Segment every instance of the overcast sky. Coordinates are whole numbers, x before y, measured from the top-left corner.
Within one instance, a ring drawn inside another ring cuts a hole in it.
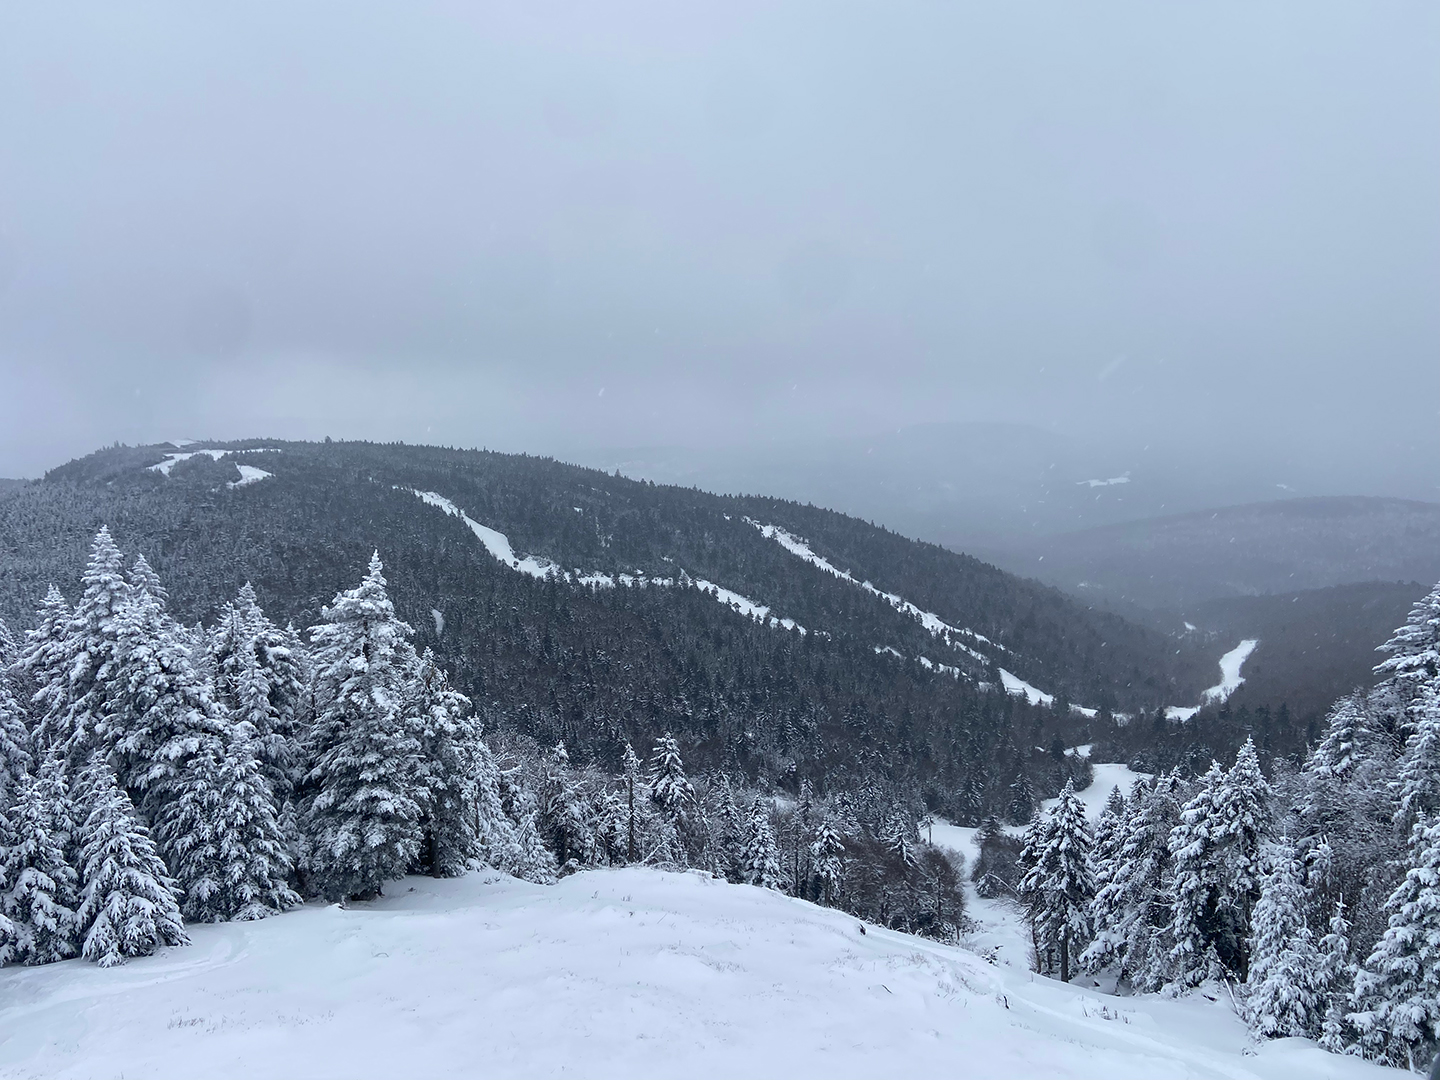
[[[363,3],[0,5],[0,475],[32,475],[107,442],[245,436],[394,438],[552,452],[580,446],[732,446],[782,436],[809,439],[931,421],[1016,420],[1055,429],[1304,450],[1361,464],[1348,484],[1384,488],[1397,452],[1440,461],[1440,12],[1436,3],[868,3]]]

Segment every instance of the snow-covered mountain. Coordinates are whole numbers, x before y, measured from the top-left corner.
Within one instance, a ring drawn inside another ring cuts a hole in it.
[[[1191,646],[965,556],[830,511],[769,498],[720,496],[640,482],[543,459],[429,447],[250,442],[110,448],[62,467],[0,502],[1,614],[18,629],[29,624],[48,584],[76,581],[93,531],[107,523],[123,550],[145,554],[170,591],[172,609],[188,623],[208,622],[248,579],[267,613],[303,627],[381,551],[399,612],[493,723],[613,765],[626,739],[649,746],[662,731],[674,732],[697,767],[735,769],[778,783],[855,783],[860,775],[882,776],[945,805],[971,777],[1000,800],[1014,771],[1026,771],[1040,796],[1055,794],[1068,773],[1044,747],[1090,741],[1085,726],[1109,710],[1125,715],[1199,703],[1229,642]]]

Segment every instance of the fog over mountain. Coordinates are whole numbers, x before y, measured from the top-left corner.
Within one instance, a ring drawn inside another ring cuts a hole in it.
[[[1014,478],[1033,516],[1052,460],[1069,470],[1048,492],[1089,498],[1060,527],[1103,523],[1119,488],[1076,489],[1077,482],[1130,474],[1123,497],[1158,513],[1299,492],[1435,498],[1439,454],[1440,144],[1433,121],[1440,19],[1433,5],[1107,7],[738,3],[709,8],[549,3],[214,9],[162,4],[12,12],[0,48],[0,476],[33,476],[102,442],[238,436],[399,438],[600,459],[668,446],[655,467],[806,495],[841,504],[857,453],[932,458],[917,484],[949,483],[984,500]],[[1036,435],[1000,438],[993,456],[968,462],[910,446],[931,423],[1029,425]],[[991,532],[1027,531],[1010,506]]]

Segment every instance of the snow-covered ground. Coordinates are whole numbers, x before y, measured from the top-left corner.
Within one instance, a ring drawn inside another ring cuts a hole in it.
[[[1212,703],[1225,702],[1244,681],[1241,671],[1244,663],[1253,652],[1258,644],[1258,639],[1247,639],[1242,641],[1233,649],[1223,655],[1219,662],[1222,675],[1221,682],[1205,691],[1204,700],[1207,704]]]
[[[233,488],[247,486],[272,476],[273,474],[257,467],[243,464],[237,464],[237,468],[240,474],[240,480],[229,482],[226,486]]]
[[[1029,703],[1033,705],[1043,704],[1047,706],[1053,705],[1054,699],[1053,695],[1043,692],[1029,683],[1001,667],[999,672],[1005,692],[1012,695],[1024,695]]]
[[[207,456],[216,461],[233,454],[268,453],[280,453],[279,448],[262,448],[240,450],[218,449],[211,448],[190,452],[168,453],[163,461],[148,467],[149,471],[157,472],[167,477],[176,464],[200,456]],[[241,481],[233,483],[229,486],[239,486],[247,482],[247,466],[238,466],[242,476]],[[183,445],[172,441],[170,445]],[[264,476],[273,475],[265,472]],[[258,473],[262,470],[252,470]]]
[[[428,505],[441,510],[448,515],[460,518],[486,549],[492,557],[519,573],[542,579],[554,573],[564,573],[557,565],[547,560],[532,556],[517,557],[505,535],[471,518],[452,501],[434,492],[412,489],[414,494]]]
[[[763,890],[718,882],[703,875],[630,869],[579,873],[552,887],[530,885],[494,873],[447,881],[412,879],[393,885],[389,898],[345,909],[315,905],[263,922],[193,927],[194,944],[106,971],[82,962],[0,970],[0,1075],[8,1077],[131,1078],[378,1077],[882,1077],[911,1075],[1165,1080],[1169,1078],[1357,1078],[1396,1075],[1293,1039],[1254,1047],[1226,1003],[1204,999],[1118,999],[1031,975],[1022,964],[992,966],[973,953],[862,925],[850,917]]]
[[[769,608],[737,593],[708,581],[699,578],[693,580],[695,587],[749,618],[767,623],[769,626],[798,631],[802,636],[807,631],[792,619],[772,616]]]
[[[1223,703],[1243,684],[1244,678],[1241,672],[1244,664],[1259,643],[1257,639],[1245,639],[1221,657],[1219,664],[1221,671],[1221,682],[1203,692],[1201,705],[1184,707],[1170,705],[1165,711],[1166,718],[1173,720],[1187,721],[1197,714],[1204,705]]]

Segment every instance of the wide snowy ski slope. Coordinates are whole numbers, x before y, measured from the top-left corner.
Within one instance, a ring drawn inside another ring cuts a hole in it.
[[[490,872],[442,881],[414,877],[392,885],[386,899],[348,907],[313,905],[266,921],[191,927],[193,944],[105,971],[79,961],[0,971],[0,1074],[6,1077],[125,1078],[536,1077],[1025,1077],[1161,1080],[1168,1078],[1363,1078],[1398,1074],[1291,1039],[1255,1045],[1223,999],[1114,998],[986,962],[973,953],[861,924],[844,914],[753,887],[729,885],[703,875],[632,868],[581,873],[545,888]]]

